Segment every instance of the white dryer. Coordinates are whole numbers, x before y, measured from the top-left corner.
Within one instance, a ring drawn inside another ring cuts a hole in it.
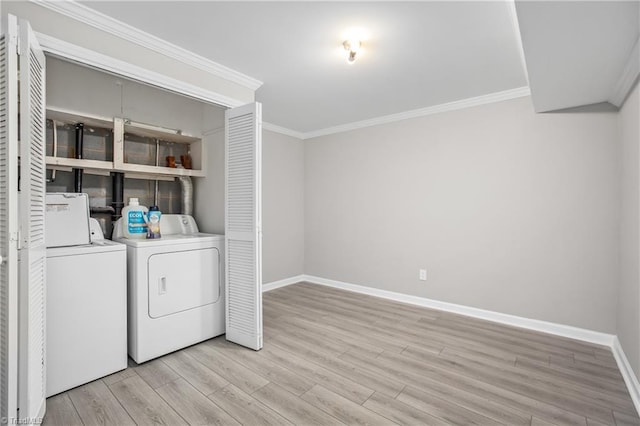
[[[128,346],[129,356],[140,363],[225,333],[224,302],[224,236],[199,232],[193,216],[164,214],[161,218],[160,226],[162,238],[146,240],[127,239],[122,237],[121,220],[116,223],[114,230],[114,239],[127,245],[128,305]]]

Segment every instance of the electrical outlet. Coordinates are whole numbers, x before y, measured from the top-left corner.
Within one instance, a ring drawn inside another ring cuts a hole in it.
[[[419,280],[426,281],[427,279],[427,273],[426,269],[420,269],[419,272]]]

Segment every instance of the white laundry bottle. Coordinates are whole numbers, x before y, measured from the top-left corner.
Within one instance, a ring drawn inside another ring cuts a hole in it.
[[[138,198],[129,198],[129,205],[123,208],[122,213],[122,219],[123,233],[124,237],[131,239],[147,239],[147,224],[145,220],[145,217],[148,211],[147,207],[143,206],[140,206]]]

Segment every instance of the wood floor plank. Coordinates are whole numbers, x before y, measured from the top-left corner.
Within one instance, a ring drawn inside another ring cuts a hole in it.
[[[383,349],[377,344],[371,344],[364,339],[360,339],[352,334],[350,336],[340,333],[336,333],[333,329],[324,326],[321,322],[315,321],[316,322],[309,321],[303,318],[299,318],[289,316],[281,318],[279,325],[284,327],[283,331],[286,332],[290,328],[299,329],[304,332],[314,334],[322,337],[326,339],[334,339],[347,346],[348,350],[351,350],[357,348],[368,351],[372,353],[379,354]],[[397,348],[401,351],[400,347]]]
[[[135,425],[135,423],[109,389],[103,381],[98,380],[85,385],[71,390],[68,394],[84,424],[88,426],[93,425],[118,424],[119,425]]]
[[[241,425],[235,419],[211,400],[206,397],[192,386],[183,378],[179,378],[156,389],[156,392],[191,425]]]
[[[328,312],[320,308],[316,308],[309,305],[305,305],[303,307],[297,303],[292,303],[288,300],[285,301],[274,299],[263,300],[263,309],[271,309],[280,310],[286,313],[297,315],[301,317],[310,319],[319,318],[328,314]]]
[[[354,320],[358,320],[364,323],[372,324],[381,317],[372,312],[365,312],[355,309],[353,310],[349,308],[339,306],[335,306],[327,302],[322,302],[311,299],[307,299],[300,298],[293,300],[301,304],[304,303],[304,306],[310,308],[315,309],[319,312],[326,312],[325,314],[333,315],[335,317],[348,317]]]
[[[307,294],[311,292],[329,297],[335,297],[355,303],[360,302],[364,303],[367,307],[376,306],[388,307],[396,311],[415,313],[421,316],[428,316],[437,317],[443,312],[432,309],[376,297],[359,293],[350,292],[346,292],[340,289],[336,289],[311,283],[302,282],[290,288],[294,294]]]
[[[185,379],[198,390],[206,396],[228,385],[228,381],[205,366],[184,351],[179,351],[162,358],[162,361],[180,376]]]
[[[376,303],[367,298],[357,298],[345,299],[342,294],[336,294],[334,295],[329,295],[327,298],[328,302],[339,301],[343,303],[348,303],[349,306],[357,306],[364,309],[373,309],[386,315],[396,319],[412,320],[427,319],[435,320],[439,318],[440,315],[434,311],[430,311],[423,308],[412,309],[411,305],[393,302],[389,303]]]
[[[211,400],[242,424],[247,425],[280,426],[281,425],[292,425],[292,423],[254,398],[233,385],[230,384],[207,397]]]
[[[412,387],[433,397],[453,401],[459,406],[475,412],[498,422],[510,425],[529,425],[531,416],[528,412],[516,409],[501,403],[494,402],[483,395],[475,394],[451,385],[442,380],[433,380],[428,377],[413,377],[404,379]],[[362,359],[352,352],[348,352],[343,358],[348,359]],[[346,358],[349,356],[353,358]]]
[[[561,378],[555,375],[549,374],[541,370],[529,371],[522,371],[522,369],[512,366],[502,366],[482,358],[464,357],[462,362],[466,363],[480,369],[493,370],[498,374],[509,377],[516,381],[531,382],[554,388],[556,387],[567,393],[581,397],[587,397],[606,408],[610,406],[624,411],[634,413],[635,409],[632,401],[629,396],[620,394],[616,392],[612,392],[600,387],[596,387],[573,380]],[[440,358],[449,359],[455,362],[459,357],[443,353]]]
[[[574,360],[581,361],[586,363],[591,364],[607,367],[617,370],[618,368],[616,361],[612,354],[610,357],[604,357],[600,358],[595,355],[587,355],[579,353],[574,353]]]
[[[550,404],[555,404],[569,409],[575,413],[584,413],[599,421],[608,422],[612,420],[611,410],[599,400],[605,396],[601,395],[588,395],[566,386],[556,383],[549,384],[540,378],[517,373],[512,369],[505,367],[500,370],[493,370],[479,363],[475,363],[466,359],[450,360],[422,354],[421,358],[415,360],[423,366],[437,367],[450,372],[474,378],[516,392],[534,396],[535,398]],[[379,358],[385,358],[395,355],[383,353]]]
[[[442,426],[447,426],[451,424],[439,418],[431,415],[412,406],[395,399],[376,392],[362,405],[366,408],[401,425],[419,425]]]
[[[156,388],[166,384],[178,378],[180,376],[165,364],[161,359],[155,359],[142,364],[141,364],[134,368],[137,374],[152,388]]]
[[[261,401],[264,405],[281,414],[294,424],[307,425],[311,426],[316,425],[321,426],[326,425],[343,424],[337,418],[333,417],[298,397],[290,393],[273,383],[270,384],[256,391],[252,396]]]
[[[531,426],[561,426],[561,425],[548,422],[542,419],[536,417],[532,417],[531,424]]]
[[[368,318],[375,318],[375,321],[396,321],[408,319],[418,320],[421,316],[408,312],[388,310],[383,306],[379,306],[373,307],[369,304],[363,304],[356,300],[344,300],[344,297],[328,296],[313,297],[313,296],[306,295],[296,299],[290,299],[294,302],[304,298],[304,303],[308,303],[309,299],[321,304],[327,304],[336,309],[341,309],[347,312],[356,313]]]
[[[381,336],[366,332],[357,332],[357,327],[364,325],[361,323],[352,323],[349,318],[327,318],[326,316],[321,318],[317,321],[322,327],[335,334],[343,336],[346,338],[353,336],[363,341],[368,345],[379,348],[381,350],[400,353],[406,346],[406,342],[389,339],[385,336]],[[438,345],[437,349],[442,349],[442,346]]]
[[[447,383],[430,380],[427,386],[421,386],[417,391],[436,397],[450,401],[455,401],[455,404],[482,415],[498,422],[509,425],[529,425],[531,415],[528,413],[503,404],[494,402],[483,395],[479,395],[448,385]]]
[[[227,341],[221,338],[210,340],[207,344],[215,351],[219,351],[219,354],[230,353],[234,360],[270,381],[279,385],[284,389],[298,396],[312,388],[313,384],[286,368],[262,355],[260,351],[254,351]]]
[[[515,355],[501,357],[497,357],[490,355],[488,355],[484,352],[473,349],[454,347],[445,346],[442,351],[437,354],[445,357],[450,356],[472,359],[473,360],[482,360],[493,365],[500,366],[515,366],[517,358],[517,356]],[[414,348],[410,346],[402,352],[408,352],[422,350],[421,348]]]
[[[586,373],[573,370],[569,368],[561,366],[540,363],[540,362],[522,357],[518,357],[515,366],[537,374],[543,374],[565,380],[569,380],[589,386],[595,389],[600,389],[611,392],[626,398],[630,398],[628,391],[623,381],[618,381],[606,379]]]
[[[611,348],[595,348],[594,351],[595,358],[599,360],[604,361],[608,363],[613,365],[617,365],[617,363],[614,356],[613,355]]]
[[[365,401],[372,395],[374,391],[342,375],[329,370],[305,359],[297,356],[290,352],[280,349],[276,346],[267,346],[260,351],[267,357],[291,370],[302,377],[304,377],[312,383],[317,383],[361,405]]]
[[[382,378],[369,374],[361,366],[357,366],[344,361],[336,357],[332,353],[328,355],[311,347],[305,347],[294,340],[290,340],[282,335],[278,340],[274,339],[270,343],[276,346],[305,358],[337,374],[340,374],[350,378],[366,387],[392,397],[395,397],[404,388],[404,384],[392,378]]]
[[[334,354],[334,355],[338,355],[349,350],[349,346],[335,340],[324,338],[318,335],[310,334],[304,331],[288,328],[286,332],[278,333],[278,335],[273,337],[280,337],[280,335],[285,335],[294,338],[300,342],[304,342],[309,345],[317,347]]]
[[[391,426],[397,424],[390,420],[375,413],[319,385],[316,385],[301,396],[301,398],[332,416],[349,425],[387,425]]]
[[[482,342],[491,341],[495,347],[509,352],[531,356],[536,355],[542,357],[546,357],[553,354],[563,356],[573,354],[565,349],[556,348],[550,345],[545,345],[535,342],[527,342],[526,339],[517,339],[503,335],[498,332],[484,333],[480,333],[476,331],[450,324],[419,321],[419,327],[426,330],[430,330],[442,332],[451,335],[478,342]]]
[[[524,339],[528,342],[535,342],[563,349],[570,353],[588,354],[593,356],[595,347],[591,344],[560,336],[554,336],[533,330],[528,330],[508,325],[455,314],[451,314],[447,313],[440,316],[439,321],[448,325],[452,323],[462,325],[474,331],[485,330],[495,332],[519,339]]]
[[[409,358],[399,356],[390,358],[388,353],[384,358],[371,361],[355,357],[351,362],[361,364],[366,361],[364,367],[380,377],[395,377],[413,385],[421,390],[435,382],[445,383],[450,386],[482,396],[506,407],[511,407],[522,412],[531,413],[549,421],[565,425],[586,425],[586,420],[584,416],[577,415],[557,406],[540,401],[527,395],[507,390],[495,385],[427,364],[418,363]],[[354,357],[348,353],[341,357],[347,359]]]
[[[110,375],[102,378],[102,381],[107,385],[109,385],[137,374],[133,367],[130,367]]]
[[[635,416],[615,411],[613,413],[616,426],[636,426],[640,425],[640,419],[636,414]]]
[[[270,382],[263,377],[247,369],[230,358],[225,356],[220,356],[218,352],[214,351],[206,345],[201,344],[185,349],[186,353],[190,355],[207,367],[228,381],[244,391],[250,394],[266,385]]]
[[[568,368],[577,371],[583,372],[606,379],[617,381],[622,379],[621,373],[617,368],[589,363],[579,360],[575,360],[571,362],[557,358],[551,358],[551,365],[556,365]]]
[[[605,423],[600,422],[592,419],[587,418],[587,426],[615,426],[615,423],[610,425],[608,425]]]
[[[464,338],[449,335],[438,331],[428,330],[422,330],[422,338],[436,345],[453,350],[458,350],[470,353],[470,352],[510,364],[517,355],[512,352],[497,348],[493,346],[488,342],[471,341]],[[412,341],[407,345],[420,349],[427,349],[421,342]],[[547,355],[542,357],[538,356],[532,358],[543,362],[549,362],[549,356]]]
[[[353,318],[346,317],[326,316],[322,318],[323,322],[346,332],[354,333],[365,336],[371,336],[376,339],[390,342],[397,346],[406,346],[408,341],[404,340],[404,336],[398,336],[395,332],[395,330],[389,330],[385,327],[376,326],[370,321],[364,320],[357,322],[353,321]],[[415,338],[419,342],[425,343],[429,341],[427,340]]]
[[[489,418],[475,412],[462,407],[453,402],[422,392],[415,388],[408,386],[400,393],[396,399],[439,418],[449,423],[459,425],[485,425],[502,424],[494,420]]]
[[[82,426],[82,422],[68,394],[69,393],[62,393],[47,399],[46,403],[47,409],[42,425],[45,426]]]
[[[137,375],[117,382],[109,386],[115,396],[133,419],[137,425],[186,425],[187,423],[139,376]]]

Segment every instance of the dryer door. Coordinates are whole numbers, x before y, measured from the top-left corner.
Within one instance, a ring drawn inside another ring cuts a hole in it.
[[[176,252],[154,254],[148,258],[148,267],[149,317],[158,318],[165,316],[215,303],[220,299],[220,255],[216,247]]]

